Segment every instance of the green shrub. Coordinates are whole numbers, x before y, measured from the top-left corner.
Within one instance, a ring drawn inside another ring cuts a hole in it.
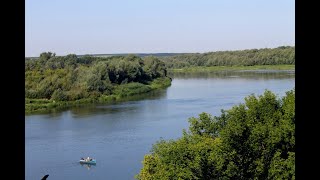
[[[65,92],[60,89],[56,89],[58,90],[55,90],[51,97],[52,100],[59,101],[67,101],[68,99],[68,97]]]

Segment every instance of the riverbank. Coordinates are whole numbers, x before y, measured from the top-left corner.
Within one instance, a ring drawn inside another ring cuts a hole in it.
[[[81,106],[87,104],[112,102],[121,101],[125,100],[127,97],[141,94],[149,92],[155,90],[165,88],[171,85],[171,78],[168,77],[164,78],[158,78],[154,80],[148,84],[136,83],[132,83],[117,85],[114,90],[114,94],[110,95],[103,95],[95,97],[79,99],[74,101],[56,101],[49,99],[35,99],[25,98],[25,114],[39,113],[43,113],[53,109],[57,110],[66,108],[74,106]]]
[[[207,67],[201,66],[184,68],[180,69],[168,69],[169,72],[207,72],[226,71],[231,71],[250,70],[295,70],[295,65],[256,65],[252,66],[215,66]]]

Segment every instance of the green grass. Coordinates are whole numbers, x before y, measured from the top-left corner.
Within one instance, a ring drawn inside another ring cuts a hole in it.
[[[167,77],[165,78],[160,78],[153,80],[150,84],[132,83],[124,84],[116,86],[113,95],[101,95],[98,97],[85,98],[73,101],[57,101],[45,99],[31,99],[25,98],[25,114],[28,114],[44,112],[48,112],[51,110],[62,109],[74,106],[81,106],[87,104],[112,102],[125,100],[127,97],[146,93],[157,89],[161,89],[167,87],[171,85],[171,79]]]
[[[295,65],[256,65],[254,66],[219,66],[203,67],[199,66],[195,67],[191,67],[179,69],[169,69],[169,71],[174,72],[205,72],[224,71],[229,71],[248,70],[293,70],[295,69]]]
[[[151,84],[149,85],[151,89],[160,89],[165,88],[171,85],[171,78],[158,78],[151,82]]]
[[[145,85],[141,83],[134,82],[134,83],[123,84],[116,87],[114,93],[116,95],[122,97],[132,96],[132,95],[144,93],[148,92],[152,90],[150,86],[146,85]]]

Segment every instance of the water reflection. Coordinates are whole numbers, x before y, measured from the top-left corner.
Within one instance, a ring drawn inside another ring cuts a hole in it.
[[[91,168],[91,167],[95,167],[97,165],[95,164],[84,164],[80,163],[81,166],[86,168],[88,170],[92,169]]]

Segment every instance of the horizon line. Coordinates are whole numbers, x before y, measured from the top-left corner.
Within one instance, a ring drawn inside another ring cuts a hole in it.
[[[280,46],[274,47],[256,48],[237,49],[231,50],[218,50],[214,51],[198,52],[158,52],[150,53],[146,52],[134,53],[104,53],[80,54],[76,54],[74,55],[81,56],[87,56],[85,55],[91,56],[108,55],[113,56],[120,55],[131,55],[129,54],[136,55],[144,55],[161,54],[201,54],[218,52],[235,51],[241,51],[257,49],[257,50],[266,49],[275,49],[281,47],[295,47],[295,45],[282,45]],[[40,52],[39,56],[25,56],[25,58],[39,58],[39,57],[41,53]],[[68,53],[70,54],[62,55],[57,56],[57,57],[70,55],[75,53]],[[46,52],[50,52],[52,51],[43,51]],[[53,53],[55,53],[55,52],[51,52]]]

